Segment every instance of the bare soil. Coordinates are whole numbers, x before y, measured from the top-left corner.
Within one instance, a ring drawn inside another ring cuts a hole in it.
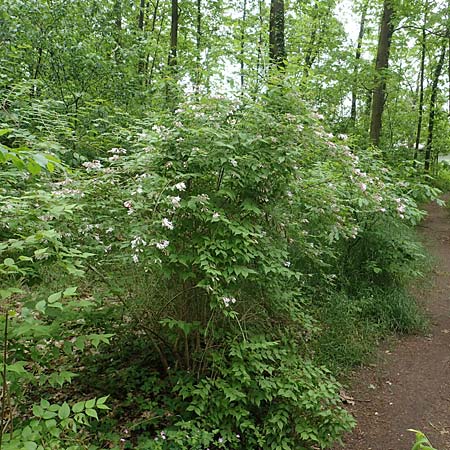
[[[380,350],[375,364],[357,371],[353,374],[349,390],[345,393],[355,401],[348,408],[358,422],[356,429],[344,439],[346,450],[410,450],[414,441],[414,435],[406,430],[411,428],[423,431],[437,450],[450,450],[450,216],[448,210],[434,203],[427,206],[428,215],[419,228],[424,244],[435,260],[434,270],[429,276],[430,281],[414,288],[414,296],[423,304],[431,323],[427,336],[410,336],[386,343]],[[335,450],[343,448],[336,445]]]

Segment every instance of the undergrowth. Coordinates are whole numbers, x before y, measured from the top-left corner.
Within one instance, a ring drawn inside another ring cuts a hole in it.
[[[416,202],[438,195],[421,178],[399,181],[396,169],[386,167],[373,149],[356,148],[347,136],[332,136],[291,89],[284,93],[280,86],[256,101],[241,102],[210,98],[188,100],[174,112],[163,111],[132,120],[122,147],[106,148],[112,137],[104,136],[103,155],[68,173],[57,157],[24,149],[22,140],[10,139],[0,155],[5,174],[0,232],[2,236],[0,272],[5,282],[3,327],[9,326],[1,345],[8,350],[2,364],[8,376],[7,410],[11,427],[5,449],[59,450],[94,449],[210,450],[305,449],[329,447],[355,424],[339,398],[341,386],[333,375],[364,361],[377,341],[390,332],[419,332],[425,324],[419,310],[404,290],[405,284],[425,269],[426,260],[410,229],[424,217]]]

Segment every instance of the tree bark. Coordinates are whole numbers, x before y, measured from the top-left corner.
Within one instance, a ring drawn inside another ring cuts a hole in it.
[[[245,60],[244,62],[245,54],[245,31],[246,27],[247,9],[247,0],[243,0],[243,9],[241,25],[240,48],[240,79],[241,89],[242,95],[244,92],[244,87],[245,77],[244,73],[245,67]]]
[[[177,65],[178,36],[179,12],[178,0],[172,0],[171,5],[171,22],[170,43],[170,47],[168,59],[168,65],[172,68],[172,72],[174,72]]]
[[[445,59],[447,41],[442,47],[441,54],[434,73],[430,101],[430,105],[428,127],[428,134],[426,146],[425,150],[425,154],[424,171],[429,172],[431,166],[431,162],[433,139],[433,134],[435,121],[436,109],[436,102],[437,98],[438,90],[439,79],[441,75]]]
[[[368,0],[366,0],[361,13],[361,17],[355,56],[354,77],[351,96],[351,121],[354,125],[356,121],[357,111],[357,90],[358,86],[359,64],[361,58],[362,50],[362,43],[364,35],[366,18],[368,7]]]
[[[391,0],[384,0],[383,13],[381,22],[378,46],[375,70],[375,85],[372,98],[372,109],[370,131],[370,140],[375,146],[379,145],[382,126],[382,117],[384,109],[386,97],[386,69],[388,68],[391,43],[394,30],[393,23],[393,16],[394,12]]]
[[[422,28],[421,45],[421,54],[419,78],[419,92],[418,113],[418,117],[413,159],[414,161],[414,167],[416,159],[417,161],[421,135],[423,116],[424,90],[425,63],[426,51],[426,33],[427,17],[428,1],[425,5],[424,15],[424,19]]]
[[[202,74],[201,54],[202,42],[202,0],[197,0],[197,5],[196,20],[197,20],[196,27],[196,48],[197,58],[195,80],[195,87],[197,92],[199,93]]]
[[[171,22],[170,43],[170,47],[168,57],[168,72],[169,78],[166,84],[166,99],[168,107],[174,109],[177,102],[176,82],[177,72],[177,67],[178,63],[177,59],[178,47],[179,12],[178,0],[172,0],[171,5]]]
[[[285,19],[284,0],[271,0],[269,32],[269,57],[271,64],[279,69],[284,69],[286,61],[285,36]]]

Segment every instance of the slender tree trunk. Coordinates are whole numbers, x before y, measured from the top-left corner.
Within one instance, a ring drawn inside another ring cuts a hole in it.
[[[312,23],[315,23],[314,27],[311,32],[309,39],[309,42],[306,48],[304,64],[303,73],[303,78],[305,81],[308,77],[315,58],[314,53],[316,45],[316,37],[319,27],[318,20],[319,13],[317,12],[318,8],[317,2],[315,2],[314,7],[315,12],[311,20]]]
[[[439,78],[440,78],[445,60],[447,42],[446,41],[442,48],[440,57],[438,62],[434,73],[432,86],[431,93],[429,114],[428,129],[427,144],[426,142],[425,154],[424,171],[429,172],[431,164],[432,149],[433,141],[433,134],[435,121],[436,109],[436,103],[438,91]]]
[[[121,63],[121,50],[122,44],[121,40],[122,24],[122,7],[121,0],[115,0],[114,5],[114,13],[116,32],[116,43],[117,45],[114,51],[114,56],[116,63]]]
[[[195,84],[195,88],[198,93],[200,89],[201,78],[202,74],[201,54],[202,42],[202,4],[201,0],[197,0],[197,8],[196,17],[197,21],[196,26],[196,44],[197,60],[196,67]]]
[[[170,47],[168,59],[168,65],[172,68],[172,72],[174,72],[177,65],[178,38],[178,29],[179,13],[178,0],[172,0],[171,5],[172,5],[171,10],[171,22],[170,43]]]
[[[425,7],[424,18],[422,30],[421,41],[421,58],[420,62],[419,83],[419,92],[418,113],[418,117],[416,135],[415,141],[413,163],[415,167],[419,149],[420,143],[422,126],[423,116],[424,90],[425,63],[426,51],[426,34],[427,16],[428,2],[426,2]]]
[[[356,121],[357,111],[357,95],[359,68],[359,63],[361,58],[362,50],[362,43],[364,35],[366,18],[368,7],[368,0],[366,0],[362,8],[360,24],[356,49],[355,56],[354,77],[351,96],[351,121],[354,125]]]
[[[138,19],[138,29],[140,32],[140,37],[143,37],[144,30],[145,12],[145,0],[140,0],[140,3]],[[146,63],[145,53],[144,53],[142,48],[140,48],[139,51],[139,56],[138,67],[137,69],[139,74],[142,74],[144,72]]]
[[[245,77],[244,73],[245,67],[245,60],[244,62],[245,54],[245,32],[246,28],[247,8],[247,0],[243,0],[243,9],[241,25],[240,48],[240,75],[241,93],[244,94],[244,87]]]
[[[144,30],[144,26],[145,8],[145,0],[140,0],[139,14],[138,17],[138,28],[141,32],[142,31]]]
[[[284,69],[286,61],[285,38],[285,19],[284,0],[271,0],[270,13],[269,46],[269,57],[271,64],[279,69]]]
[[[177,103],[176,96],[177,98],[176,87],[177,66],[178,40],[179,18],[179,9],[178,0],[172,0],[171,5],[171,21],[170,44],[168,59],[169,75],[170,79],[167,81],[166,88],[166,97],[167,103],[171,108]]]
[[[379,145],[382,126],[382,118],[386,97],[386,70],[388,67],[391,43],[394,30],[393,23],[393,8],[391,0],[384,0],[383,14],[381,22],[375,71],[376,71],[375,78],[376,77],[372,100],[372,110],[370,130],[370,140],[375,146]]]
[[[38,58],[34,72],[33,77],[33,85],[31,89],[30,96],[31,97],[37,97],[39,93],[37,80],[38,80],[39,75],[42,63],[43,53],[43,48],[39,46],[38,51]]]
[[[258,93],[259,81],[262,69],[263,61],[262,63],[263,51],[262,53],[263,45],[263,28],[264,24],[263,11],[263,0],[259,0],[258,3],[259,27],[259,35],[258,40],[257,57],[256,72],[255,93]]]

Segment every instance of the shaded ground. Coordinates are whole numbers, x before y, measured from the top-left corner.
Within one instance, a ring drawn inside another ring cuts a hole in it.
[[[429,215],[420,228],[424,243],[436,261],[435,268],[430,275],[432,282],[417,290],[417,297],[424,304],[431,321],[431,327],[428,336],[411,336],[386,345],[380,352],[376,364],[355,373],[351,389],[347,394],[353,398],[356,404],[348,407],[359,423],[354,432],[345,439],[346,448],[350,450],[410,450],[415,436],[406,430],[413,428],[424,431],[438,450],[450,450],[450,216],[447,209],[432,204],[427,207]],[[334,450],[343,448],[338,446]]]

